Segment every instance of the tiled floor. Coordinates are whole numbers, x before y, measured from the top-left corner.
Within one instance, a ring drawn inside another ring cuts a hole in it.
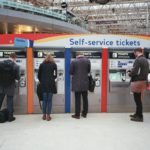
[[[53,118],[51,122],[41,120],[41,115],[16,115],[16,121],[9,123],[0,124],[0,150],[150,150],[150,113],[144,113],[144,122],[142,123],[137,122],[133,122],[129,120],[129,113],[111,113],[105,114],[89,114],[86,119],[82,118],[78,120],[71,118],[71,114],[53,114],[52,117]]]

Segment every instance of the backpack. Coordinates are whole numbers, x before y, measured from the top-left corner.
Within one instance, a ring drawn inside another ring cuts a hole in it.
[[[95,86],[95,81],[90,73],[89,78],[89,90],[90,92],[94,92]]]
[[[3,60],[5,61],[0,62],[0,86],[7,87],[14,81],[15,77],[14,63],[12,61],[8,60]]]
[[[4,122],[8,121],[8,110],[6,108],[0,111],[0,123],[4,123]]]

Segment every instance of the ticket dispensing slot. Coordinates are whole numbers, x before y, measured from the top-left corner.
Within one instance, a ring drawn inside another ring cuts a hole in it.
[[[25,70],[21,69],[23,70],[20,70],[20,82],[19,83],[20,87],[26,87],[26,81]]]
[[[113,91],[113,87],[119,87],[120,88],[129,87],[130,78],[129,77],[127,73],[127,70],[125,69],[110,69],[109,72],[109,92]]]

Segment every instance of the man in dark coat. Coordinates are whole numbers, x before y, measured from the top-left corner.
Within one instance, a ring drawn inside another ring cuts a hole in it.
[[[134,54],[136,58],[135,62],[134,62],[132,70],[128,71],[130,73],[128,73],[131,78],[131,89],[133,93],[134,99],[136,106],[136,110],[135,114],[131,115],[130,116],[132,121],[136,121],[143,122],[143,117],[142,100],[142,94],[146,86],[146,83],[148,78],[149,68],[149,64],[147,60],[144,56],[143,53],[143,49],[139,48],[138,48],[134,50]]]
[[[10,85],[6,86],[5,87],[0,84],[0,109],[2,104],[2,103],[4,99],[5,95],[7,95],[7,101],[8,117],[8,121],[10,122],[15,120],[15,117],[13,115],[13,98],[15,90],[15,80],[19,80],[20,78],[20,74],[19,67],[15,62],[16,58],[16,54],[15,53],[11,53],[8,60],[5,60],[11,63],[13,63],[14,73],[14,79],[11,83]]]
[[[76,92],[75,93],[75,114],[71,117],[78,119],[80,118],[81,96],[82,94],[83,102],[83,108],[82,115],[85,119],[86,118],[88,111],[88,95],[89,81],[88,74],[89,74],[91,69],[91,65],[90,61],[79,52],[77,54],[77,58],[71,62],[70,71],[71,76],[72,74],[72,91]]]

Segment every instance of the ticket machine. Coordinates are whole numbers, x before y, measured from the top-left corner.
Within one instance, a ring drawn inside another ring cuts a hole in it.
[[[47,54],[51,54],[54,58],[55,61],[57,65],[57,81],[56,79],[57,94],[55,94],[53,95],[52,104],[52,113],[64,113],[65,109],[64,110],[65,104],[65,96],[64,92],[65,80],[65,72],[64,67],[65,63],[64,54],[65,49],[61,48],[52,48],[36,47],[38,48],[34,48],[34,81],[35,85],[34,94],[35,99],[34,100],[34,112],[36,113],[40,113],[43,111],[40,108],[39,101],[36,92],[37,83],[39,82],[37,77],[39,68],[39,66],[43,61],[45,57]]]
[[[107,105],[107,112],[127,112],[133,110],[133,107],[135,107],[133,99],[132,93],[130,90],[130,78],[127,73],[127,70],[131,69],[133,65],[133,63],[135,59],[132,49],[109,49],[109,62],[108,81],[108,86]]]
[[[16,57],[16,62],[20,67],[20,82],[16,81],[16,86],[14,98],[14,113],[17,114],[22,114],[27,113],[27,84],[26,79],[27,75],[26,68],[26,50],[25,48],[11,47],[0,47],[0,61],[2,61],[8,59],[9,55],[14,52],[16,53],[17,59]],[[6,107],[6,97],[5,97],[3,105],[3,107]]]
[[[129,112],[135,110],[135,104],[133,96],[133,94],[130,89],[130,78],[127,73],[127,70],[130,70],[133,66],[134,60],[135,62],[135,57],[133,51],[133,49],[109,49],[109,65],[108,90],[107,109],[108,112]],[[149,111],[150,109],[150,103],[149,99],[150,95],[150,91],[147,89],[144,94],[143,107],[144,111]],[[146,50],[145,52],[145,56],[150,60],[150,51]],[[150,74],[148,77],[150,83]]]
[[[101,102],[101,49],[72,49],[72,60],[76,58],[76,53],[80,51],[86,57],[90,60],[91,64],[91,73],[95,81],[96,85],[94,92],[88,92],[88,98],[89,106],[88,111],[91,112],[101,112],[101,104],[100,106]],[[75,99],[74,92],[71,92],[71,112],[74,112],[75,106]],[[82,101],[81,102],[82,104]],[[81,110],[82,112],[82,109]]]

